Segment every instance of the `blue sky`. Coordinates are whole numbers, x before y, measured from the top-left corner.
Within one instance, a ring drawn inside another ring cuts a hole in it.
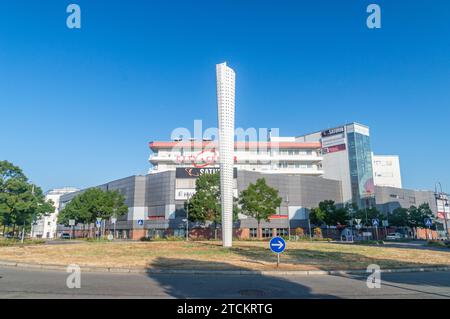
[[[64,186],[87,187],[134,174],[145,174],[148,169],[148,141],[167,140],[175,127],[192,128],[194,119],[203,119],[205,127],[216,126],[215,64],[226,61],[237,71],[237,98],[236,125],[240,127],[278,127],[282,136],[299,135],[353,121],[364,123],[371,127],[372,145],[375,154],[400,154],[404,187],[433,190],[436,181],[441,181],[444,188],[450,191],[450,154],[449,131],[450,107],[450,2],[445,0],[424,1],[364,1],[356,0],[326,1],[245,0],[125,1],[62,1],[0,0],[0,157],[21,166],[32,181],[47,189]],[[382,11],[382,29],[370,31],[366,26],[366,6],[373,2],[380,4]],[[79,4],[82,11],[82,30],[69,30],[66,26],[66,6],[71,3]]]

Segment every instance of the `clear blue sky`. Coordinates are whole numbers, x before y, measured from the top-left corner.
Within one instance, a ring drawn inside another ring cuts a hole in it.
[[[378,154],[400,154],[404,186],[409,188],[432,189],[436,181],[441,181],[445,189],[450,191],[450,145],[449,140],[450,102],[450,2],[446,0],[421,1],[370,1],[350,0],[332,1],[236,0],[132,1],[76,0],[69,1],[1,0],[0,5],[0,108],[1,112],[0,157],[21,166],[32,181],[46,189],[64,186],[86,187],[135,174],[144,174],[148,171],[149,140],[168,140],[171,130],[179,126],[192,128],[194,119],[202,119],[205,126],[216,126],[215,63],[226,61],[237,71],[237,100],[236,125],[240,127],[279,127],[281,135],[298,135],[354,121],[370,125],[373,150]],[[366,6],[373,2],[382,6],[382,30],[369,30],[366,26]],[[78,3],[82,10],[82,30],[70,30],[65,26],[68,3]]]

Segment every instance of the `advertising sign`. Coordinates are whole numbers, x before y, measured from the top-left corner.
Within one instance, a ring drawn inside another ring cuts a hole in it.
[[[322,138],[331,136],[344,133],[345,131],[344,127],[336,127],[338,128],[334,128],[323,131],[321,133]]]
[[[321,132],[322,137],[321,141],[323,154],[328,154],[332,153],[346,150],[345,130],[344,127],[340,127],[332,129]]]
[[[339,144],[341,145],[337,145],[328,147],[324,147],[322,151],[323,151],[324,154],[327,154],[342,151],[346,150],[346,144]]]
[[[204,168],[191,167],[187,168],[176,168],[176,178],[197,178],[205,174],[213,174],[219,172],[220,172],[220,168],[216,167],[208,168]],[[237,178],[237,168],[234,168],[233,177],[233,178]]]
[[[437,199],[437,212],[438,218],[443,219],[448,218],[446,219],[450,219],[450,207],[447,202],[446,199]],[[446,214],[447,216],[444,215]]]
[[[182,188],[180,189],[176,189],[175,196],[175,200],[188,200],[186,199],[193,197],[191,196],[195,193],[195,189],[188,189]]]
[[[195,193],[195,189],[191,188],[177,188],[175,191],[175,200],[187,200],[192,197]],[[237,198],[238,196],[238,191],[237,189],[233,189],[233,196]]]

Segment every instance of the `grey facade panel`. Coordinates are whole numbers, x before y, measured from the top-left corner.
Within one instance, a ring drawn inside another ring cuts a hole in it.
[[[133,176],[114,181],[99,186],[97,187],[106,190],[117,190],[125,196],[127,206],[131,208],[144,207],[146,214],[150,219],[146,221],[146,227],[152,228],[167,227],[179,227],[180,221],[185,215],[184,210],[184,200],[175,201],[175,186],[176,182],[175,171],[168,171],[144,176]],[[325,179],[320,177],[300,175],[278,174],[264,174],[248,171],[239,171],[235,182],[239,192],[246,188],[251,183],[255,183],[258,178],[265,178],[269,185],[279,190],[279,195],[283,200],[279,212],[283,214],[288,214],[288,206],[300,206],[306,208],[318,207],[319,202],[325,200],[333,200],[337,203],[342,203],[342,196],[341,185],[339,181]],[[288,219],[273,219],[271,223],[263,222],[262,227],[284,228],[288,227]],[[253,218],[245,218],[235,224],[241,227],[255,228],[257,224]],[[68,194],[61,196],[61,203],[65,204],[84,191]],[[176,209],[175,220],[167,220],[167,211]],[[152,220],[152,218],[162,218],[162,220]]]
[[[405,208],[409,208],[412,206],[418,206],[424,203],[428,203],[432,211],[437,215],[437,207],[434,192],[430,191],[424,191],[407,189],[390,187],[375,186],[375,196],[377,208],[384,213],[389,213],[396,209],[400,207]]]
[[[325,179],[320,177],[301,175],[279,174],[264,174],[248,171],[238,171],[238,188],[239,192],[248,187],[249,183],[255,183],[258,178],[265,178],[268,185],[279,190],[279,195],[283,200],[281,210],[282,213],[287,213],[287,206],[299,206],[307,208],[317,207],[320,201],[327,200],[332,200],[339,204],[343,203],[342,196],[341,183],[338,181]]]

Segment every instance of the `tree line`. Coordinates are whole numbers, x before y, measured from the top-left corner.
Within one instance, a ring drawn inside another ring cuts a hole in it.
[[[29,231],[34,223],[38,220],[53,213],[55,209],[54,204],[51,200],[47,201],[41,188],[31,183],[23,172],[22,169],[7,161],[0,161],[0,224],[4,236],[10,234],[14,237],[18,236],[19,232],[25,232]],[[122,216],[128,212],[128,208],[125,204],[125,197],[117,191],[104,191],[98,188],[91,188],[74,197],[61,211],[58,215],[58,224],[68,225],[70,220],[87,225],[95,222],[97,218],[105,219]]]
[[[2,227],[3,235],[11,234],[14,238],[20,232],[25,232],[29,230],[34,222],[40,218],[54,212],[54,207],[52,201],[46,201],[45,196],[41,188],[31,183],[21,169],[8,161],[0,161],[0,223]]]
[[[125,196],[117,191],[105,191],[99,188],[90,188],[74,197],[61,211],[58,215],[58,224],[69,225],[69,220],[74,220],[76,224],[84,224],[84,232],[91,230],[90,226],[98,219],[107,220],[113,217],[117,218],[124,215],[128,212],[128,208],[125,202]]]
[[[425,219],[431,219],[434,223],[434,229],[439,222],[435,217],[428,203],[424,203],[418,206],[412,206],[408,209],[399,207],[386,215],[382,213],[375,207],[363,209],[359,209],[356,204],[349,204],[342,206],[337,206],[334,201],[328,200],[319,203],[318,207],[311,209],[309,216],[311,223],[320,226],[344,226],[349,225],[350,221],[356,219],[360,219],[363,226],[372,226],[372,219],[387,220],[390,226],[415,228],[418,227],[426,228]]]
[[[361,209],[355,204],[337,205],[333,200],[326,200],[319,203],[318,207],[311,208],[309,214],[310,222],[316,226],[335,226],[344,228],[352,223],[356,219],[360,219],[363,226],[370,227],[373,219],[387,220],[390,226],[403,227],[426,227],[425,220],[430,218],[434,223],[433,229],[439,221],[435,217],[427,202],[417,206],[412,206],[408,209],[398,208],[386,215],[381,212],[375,207]],[[246,189],[240,192],[239,198],[234,198],[233,219],[237,220],[239,213],[256,219],[258,226],[258,237],[261,237],[261,221],[269,221],[271,216],[275,214],[282,201],[277,190],[267,185],[265,179],[261,178],[254,183],[250,183]],[[196,191],[189,200],[185,202],[185,209],[189,214],[189,220],[193,222],[212,222],[214,229],[221,222],[220,179],[219,173],[202,175],[196,181]]]

